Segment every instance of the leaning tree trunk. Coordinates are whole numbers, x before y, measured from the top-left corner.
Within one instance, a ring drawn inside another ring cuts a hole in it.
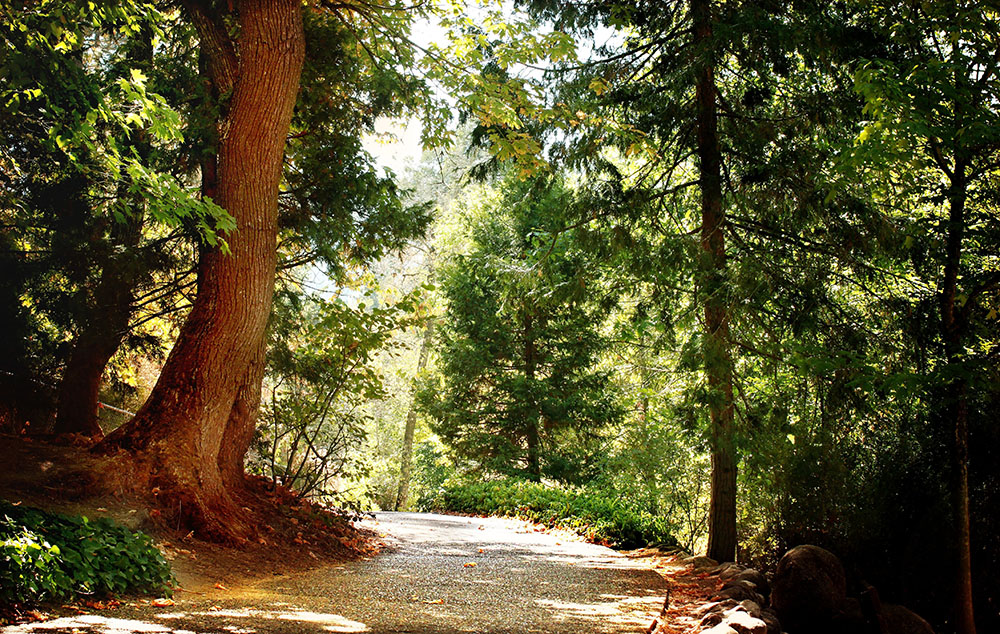
[[[394,510],[399,511],[405,506],[408,497],[412,470],[412,458],[417,412],[415,398],[409,408],[407,414],[400,460],[400,478]],[[433,320],[428,320],[425,326],[417,363],[416,373],[417,377],[422,373],[427,364],[433,333]]]
[[[298,90],[304,51],[302,4],[297,0],[246,0],[235,3],[235,27],[201,3],[185,2],[209,59],[209,75],[218,94],[231,93],[230,104],[219,126],[217,202],[235,218],[238,227],[227,239],[231,253],[204,250],[199,265],[197,298],[152,393],[135,418],[106,439],[104,446],[130,450],[139,464],[147,468],[163,506],[174,519],[207,538],[222,541],[240,541],[254,535],[254,529],[232,496],[247,444],[252,435],[260,389],[262,347],[272,299],[276,261],[277,201],[284,147]]]
[[[709,519],[708,556],[718,561],[734,561],[736,552],[736,461],[733,443],[733,419],[734,415],[731,354],[729,348],[729,313],[725,284],[726,257],[725,250],[725,214],[722,202],[721,154],[718,136],[717,103],[714,66],[711,0],[691,0],[695,54],[700,56],[696,63],[696,101],[697,151],[699,159],[702,219],[701,248],[705,261],[701,278],[705,304],[704,342],[703,346],[704,364],[711,395],[709,405],[711,423],[710,440],[712,468]]]

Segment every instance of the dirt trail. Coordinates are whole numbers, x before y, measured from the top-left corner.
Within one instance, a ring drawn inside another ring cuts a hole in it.
[[[355,632],[500,633],[643,632],[661,608],[668,582],[652,568],[657,562],[649,558],[636,558],[552,533],[540,532],[525,523],[495,518],[474,518],[408,513],[379,513],[373,525],[390,545],[378,556],[254,582],[250,586],[197,594],[179,592],[174,606],[159,609],[133,601],[113,611],[61,616],[48,621],[3,628],[5,634],[36,632],[87,632],[104,634],[233,632],[237,634]],[[659,566],[669,566],[669,560],[660,559]]]

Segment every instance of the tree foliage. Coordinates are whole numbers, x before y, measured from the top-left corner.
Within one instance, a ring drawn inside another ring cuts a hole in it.
[[[568,226],[573,205],[572,191],[555,179],[539,178],[521,183],[509,178],[498,193],[489,192],[462,217],[464,251],[450,256],[439,268],[441,289],[447,306],[440,334],[440,381],[424,388],[421,401],[436,421],[432,426],[462,460],[470,460],[488,472],[575,481],[585,478],[602,438],[602,431],[619,418],[607,371],[596,366],[604,340],[600,327],[601,301],[599,272],[590,266]]]

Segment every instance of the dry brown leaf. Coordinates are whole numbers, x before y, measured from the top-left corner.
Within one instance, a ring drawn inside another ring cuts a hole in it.
[[[217,589],[224,590],[228,590],[228,588],[223,585],[224,584],[218,582],[213,586]]]
[[[149,603],[154,607],[165,607],[174,606],[175,602],[171,599],[167,598],[156,598]]]

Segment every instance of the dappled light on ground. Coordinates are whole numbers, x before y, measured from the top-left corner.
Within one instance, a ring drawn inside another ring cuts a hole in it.
[[[234,634],[414,633],[609,634],[642,632],[662,605],[666,582],[645,563],[604,548],[555,533],[541,532],[514,520],[381,512],[373,527],[389,539],[389,546],[378,556],[269,579],[242,588],[228,583],[207,594],[182,592],[167,611],[141,603],[131,603],[98,615],[73,615],[7,629],[4,634],[58,633],[75,634],[123,634],[127,633],[200,634],[219,632]]]
[[[129,633],[198,634],[213,632],[227,632],[233,634],[254,634],[272,631],[289,631],[288,622],[299,624],[295,631],[312,632],[357,633],[370,631],[367,625],[346,618],[340,615],[297,610],[277,611],[246,608],[164,613],[152,615],[144,620],[129,618],[116,618],[90,614],[58,618],[50,621],[25,624],[4,629],[5,634],[58,633],[125,634]]]

